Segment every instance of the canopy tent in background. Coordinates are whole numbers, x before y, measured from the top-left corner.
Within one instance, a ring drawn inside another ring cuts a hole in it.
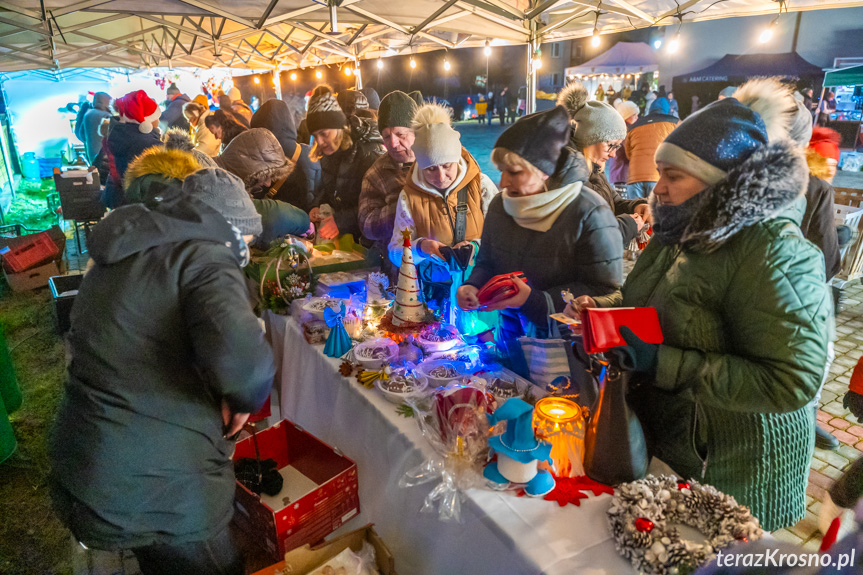
[[[857,66],[826,72],[823,83],[823,87],[848,86],[858,86],[863,85],[863,65]]]
[[[673,77],[672,86],[683,117],[691,112],[692,96],[698,96],[701,107],[716,100],[720,91],[727,86],[737,86],[752,78],[765,77],[779,77],[794,84],[799,88],[810,87],[819,91],[824,73],[822,69],[808,62],[795,52],[790,53],[726,55],[715,63],[703,69]]]
[[[637,87],[641,75],[658,71],[659,64],[654,51],[648,44],[641,42],[618,42],[609,49],[596,57],[580,65],[566,68],[564,73],[569,81],[580,80],[592,96],[596,91],[601,84],[606,93],[611,86],[617,92],[623,89],[624,85],[633,85]]]

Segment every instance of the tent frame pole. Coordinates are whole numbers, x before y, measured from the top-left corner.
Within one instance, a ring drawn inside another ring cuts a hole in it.
[[[538,40],[536,36],[536,21],[531,19],[530,26],[531,30],[530,37],[527,47],[527,54],[526,63],[527,67],[526,90],[525,115],[534,113],[536,109],[537,73],[533,62],[533,58],[538,46]]]
[[[820,96],[818,105],[815,112],[815,120],[814,125],[819,125],[820,115],[820,111],[826,91],[826,86],[822,85],[822,91]]]

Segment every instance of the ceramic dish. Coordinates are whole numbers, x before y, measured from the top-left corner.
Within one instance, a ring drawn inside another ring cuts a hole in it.
[[[313,297],[307,302],[303,304],[302,309],[317,319],[324,320],[324,311],[326,307],[330,307],[335,311],[339,310],[341,303],[346,300],[320,297]]]
[[[444,359],[437,360],[428,360],[423,362],[416,368],[416,372],[426,380],[429,386],[434,387],[442,387],[454,381],[461,382],[469,377],[467,366],[465,363],[457,361]]]
[[[425,353],[435,353],[450,350],[458,344],[462,343],[460,336],[454,327],[442,327],[435,330],[426,330],[415,339]]]
[[[358,344],[354,349],[354,356],[357,362],[361,364],[365,370],[376,370],[397,359],[399,354],[398,345],[390,339],[382,338],[377,338]]]
[[[427,384],[425,382],[415,378],[408,378],[401,376],[396,376],[386,380],[375,380],[375,385],[377,388],[387,400],[395,404],[400,404],[404,402],[406,398],[418,396],[423,394],[427,388]]]

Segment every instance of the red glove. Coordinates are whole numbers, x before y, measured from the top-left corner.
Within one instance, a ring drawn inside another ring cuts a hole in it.
[[[337,226],[333,217],[329,217],[320,222],[318,228],[319,234],[326,239],[334,239],[338,237],[339,231]]]
[[[849,384],[849,390],[844,397],[843,404],[857,418],[858,422],[863,423],[863,357],[862,355],[853,371]]]

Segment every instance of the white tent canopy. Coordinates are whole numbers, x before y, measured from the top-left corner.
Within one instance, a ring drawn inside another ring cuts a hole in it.
[[[0,72],[44,69],[61,79],[65,70],[80,68],[145,68],[153,66],[180,66],[267,69],[289,69],[446,48],[490,44],[535,44],[591,35],[595,29],[604,34],[657,25],[777,12],[780,5],[775,0],[462,0],[164,0],[7,0],[0,4]],[[791,10],[803,10],[862,6],[862,0],[794,0]]]
[[[585,76],[601,74],[612,75],[643,74],[657,71],[660,67],[654,52],[647,43],[639,42],[618,42],[613,47],[587,62],[577,66],[565,68],[565,73],[567,77]]]

